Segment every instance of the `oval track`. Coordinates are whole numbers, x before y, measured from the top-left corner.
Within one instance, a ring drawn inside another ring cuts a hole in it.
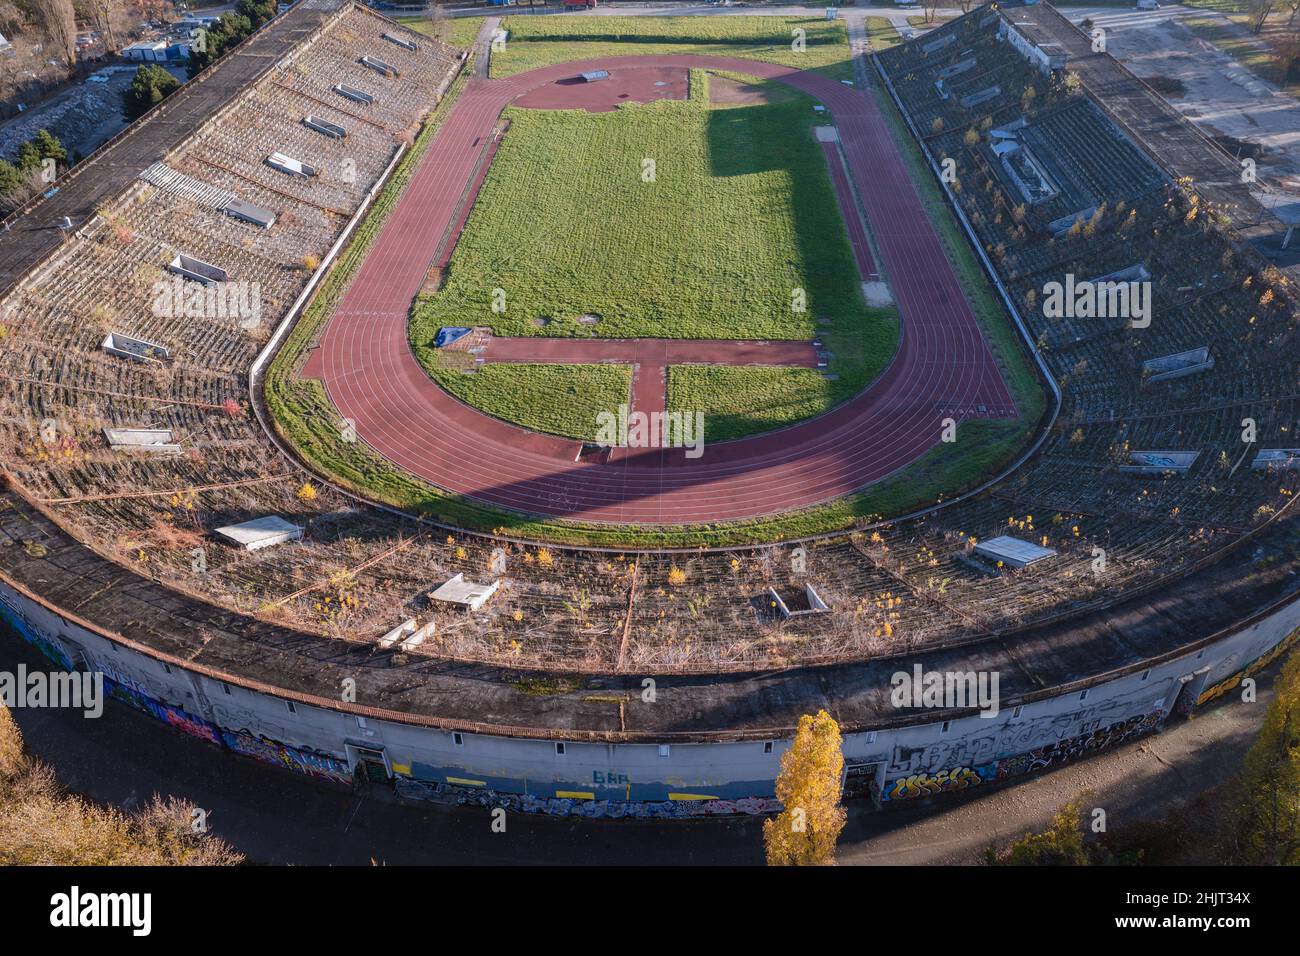
[[[442,125],[325,330],[317,366],[330,398],[362,440],[400,467],[442,488],[494,505],[534,514],[620,524],[684,524],[746,519],[814,505],[865,487],[914,461],[939,442],[943,417],[1014,416],[1016,407],[872,96],[826,77],[758,61],[688,55],[610,58],[553,65],[503,80],[470,80]],[[662,67],[702,68],[742,72],[782,82],[816,97],[831,111],[901,316],[902,333],[898,351],[885,373],[865,391],[827,414],[767,435],[706,446],[703,458],[689,459],[679,450],[641,452],[608,464],[574,463],[577,442],[525,431],[485,415],[450,397],[427,376],[408,345],[408,315],[501,109],[526,91],[589,70],[620,71]]]

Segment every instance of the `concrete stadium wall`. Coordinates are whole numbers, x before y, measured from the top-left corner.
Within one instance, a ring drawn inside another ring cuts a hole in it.
[[[349,784],[362,748],[377,753],[406,796],[462,794],[462,801],[578,815],[692,815],[775,810],[773,784],[788,740],[657,744],[565,742],[561,754],[555,741],[493,736],[373,719],[290,701],[171,666],[86,629],[0,583],[0,616],[59,668],[100,671],[110,696],[211,744],[320,779]],[[1103,680],[987,718],[975,716],[844,735],[848,793],[887,804],[993,783],[1063,763],[1159,729],[1175,709],[1184,713],[1232,690],[1244,676],[1273,659],[1300,635],[1299,599],[1196,652],[1115,679]]]

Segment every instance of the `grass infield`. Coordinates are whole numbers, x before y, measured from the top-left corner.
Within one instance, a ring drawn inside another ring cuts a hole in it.
[[[805,369],[674,368],[669,398],[674,407],[704,412],[708,437],[714,441],[764,431],[815,415],[861,391],[882,371],[897,346],[898,326],[895,310],[867,307],[815,127],[827,120],[812,110],[812,98],[783,89],[766,104],[712,108],[708,94],[709,74],[695,70],[689,100],[627,105],[608,114],[509,108],[510,125],[454,253],[443,289],[419,303],[410,334],[417,357],[439,382],[466,401],[507,420],[529,424],[509,408],[533,418],[535,409],[506,393],[522,389],[541,402],[608,412],[602,395],[576,395],[563,388],[548,395],[531,371],[498,372],[470,390],[430,346],[440,326],[485,325],[499,335],[809,340],[820,335],[830,351],[832,380]],[[742,379],[753,404],[746,408],[732,386]],[[496,289],[505,293],[505,312],[493,311]],[[803,290],[807,301],[795,309],[795,290]],[[644,172],[647,159],[655,164],[650,182]],[[757,88],[780,86],[744,78]],[[599,316],[595,325],[583,324],[583,316]]]
[[[264,396],[276,428],[306,462],[340,485],[364,496],[443,523],[467,529],[580,546],[645,547],[716,547],[776,541],[842,530],[923,507],[971,487],[1006,463],[1028,438],[1044,407],[1044,394],[1009,321],[888,95],[873,90],[984,328],[1002,364],[1023,417],[1019,422],[971,422],[962,426],[958,444],[935,449],[904,470],[866,490],[811,509],[762,519],[693,527],[612,527],[508,513],[440,490],[398,469],[361,442],[343,443],[339,418],[318,382],[301,379],[298,374],[309,346],[316,340],[409,178],[424,150],[464,83],[461,79],[428,124],[289,336],[268,373]],[[588,55],[579,44],[555,44],[549,63]],[[699,52],[698,44],[685,40],[664,52]],[[646,49],[626,43],[620,52],[636,54]],[[847,43],[838,54],[847,63]],[[739,383],[755,395],[753,383]]]
[[[434,378],[456,398],[493,416],[533,430],[583,440],[593,440],[596,436],[596,414],[612,411],[628,401],[631,384],[631,367],[619,365],[503,364],[481,365],[472,375],[453,369],[437,369]]]
[[[561,16],[509,16],[501,24],[507,31],[505,50],[492,54],[491,76],[503,77],[559,62],[610,56],[687,53],[761,60],[823,73],[837,80],[853,80],[853,70],[844,22],[825,20],[824,16],[800,17],[744,16],[706,17],[585,17],[566,14]]]

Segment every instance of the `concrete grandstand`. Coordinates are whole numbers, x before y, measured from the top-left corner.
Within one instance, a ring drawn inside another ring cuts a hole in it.
[[[529,809],[604,814],[770,811],[779,756],[800,714],[826,706],[844,727],[850,794],[885,802],[1004,780],[1158,729],[1172,713],[1188,714],[1295,639],[1300,623],[1294,457],[1258,456],[1298,445],[1295,283],[1257,257],[1247,241],[1254,197],[1218,176],[1233,163],[1213,145],[1172,130],[1159,100],[1106,96],[1114,61],[1076,48],[1078,32],[1047,7],[983,7],[863,63],[902,114],[957,210],[1060,400],[1038,453],[992,488],[923,513],[813,540],[723,551],[657,552],[561,548],[451,530],[359,499],[306,469],[263,430],[249,374],[464,65],[460,53],[357,6],[308,0],[217,65],[189,97],[222,93],[221,104],[169,101],[61,184],[58,193],[21,211],[0,241],[8,288],[0,305],[0,456],[8,482],[0,512],[0,611],[62,665],[104,670],[119,697],[220,746],[339,782],[366,765],[412,796],[446,789]],[[888,675],[915,663],[938,671],[999,671],[1003,714],[893,708]],[[1047,287],[1068,280],[1149,282],[1150,319],[1044,314]],[[152,307],[175,274],[204,275],[258,287],[258,309],[233,307],[219,319]],[[273,515],[305,533],[253,551],[215,543],[213,531]],[[471,612],[427,596],[455,576],[500,586]],[[825,611],[772,616],[763,602],[811,586]],[[104,429],[168,432],[159,453],[104,444]],[[1001,535],[1032,545],[1034,559],[1016,568],[978,549]],[[103,349],[107,335],[143,343],[134,360]],[[860,194],[874,187],[864,162],[851,168]]]

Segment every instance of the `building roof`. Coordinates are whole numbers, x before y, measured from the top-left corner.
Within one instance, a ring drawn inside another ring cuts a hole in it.
[[[981,555],[1000,561],[1015,568],[1023,568],[1055,556],[1057,552],[1053,549],[1042,547],[1031,542],[1010,536],[1002,535],[980,543],[973,549]]]
[[[180,446],[173,443],[173,432],[169,429],[137,429],[105,428],[103,432],[110,447],[115,450],[140,450],[161,453],[175,453],[180,451]]]
[[[472,610],[477,610],[500,586],[499,580],[487,585],[466,580],[461,572],[457,574],[441,585],[429,595],[432,599],[467,607]]]
[[[223,211],[229,215],[263,228],[270,228],[275,222],[277,217],[274,211],[236,197],[232,199],[223,207]]]
[[[49,227],[67,217],[79,225],[92,216],[104,200],[121,195],[145,167],[160,161],[233,98],[280,63],[283,53],[310,38],[333,13],[312,4],[296,4],[290,11],[264,26],[245,42],[213,65],[202,83],[188,83],[168,97],[165,121],[156,112],[135,123],[100,151],[93,162],[80,163],[58,180],[58,189],[32,201],[25,214],[11,218],[9,231],[0,231],[0,292],[6,292],[30,270],[41,264],[63,241],[62,233]]]
[[[277,515],[268,515],[240,523],[215,529],[216,534],[248,550],[254,550],[302,537],[303,528],[289,522]]]

